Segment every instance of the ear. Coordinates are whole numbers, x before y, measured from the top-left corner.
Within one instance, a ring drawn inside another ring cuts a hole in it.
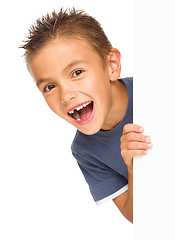
[[[119,51],[115,48],[112,48],[108,56],[109,62],[109,68],[110,80],[113,81],[117,81],[115,80],[119,79],[121,71],[121,63],[120,58],[121,60],[121,55]]]

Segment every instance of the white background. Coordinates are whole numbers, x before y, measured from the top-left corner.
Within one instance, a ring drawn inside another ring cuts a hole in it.
[[[133,76],[133,4],[131,0],[95,1],[82,1],[76,0],[72,1],[64,0],[62,4],[57,0],[42,1],[38,0],[23,1],[19,0],[1,2],[0,26],[1,31],[0,40],[1,47],[0,62],[1,69],[0,74],[0,99],[1,123],[0,178],[0,240],[13,239],[23,240],[48,239],[79,239],[83,240],[90,239],[132,239],[132,225],[121,214],[112,202],[96,208],[86,183],[70,150],[70,146],[75,133],[75,128],[63,121],[49,109],[27,70],[24,61],[21,56],[24,52],[18,48],[28,31],[27,28],[39,17],[55,9],[57,12],[63,6],[64,8],[74,6],[84,10],[98,20],[104,29],[113,46],[121,50],[122,60],[122,77]]]
[[[175,120],[174,110],[175,98],[174,91],[175,73],[174,75],[175,63],[174,59],[175,53],[175,26],[174,1],[170,0],[165,1],[151,0],[144,1],[134,0],[134,121],[144,126],[146,134],[151,136],[153,144],[153,148],[145,158],[136,158],[134,162],[134,240],[153,240],[162,239],[175,240],[175,234],[174,229],[175,223],[174,219],[175,213],[175,196],[174,192],[175,186],[174,174],[175,164],[174,165],[175,157],[174,151],[175,137],[175,130],[174,126]]]

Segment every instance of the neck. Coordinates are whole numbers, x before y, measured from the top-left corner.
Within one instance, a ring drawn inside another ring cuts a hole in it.
[[[116,127],[122,120],[124,117],[126,113],[128,104],[128,97],[127,90],[125,86],[122,82],[118,81],[114,82],[111,82],[111,92],[112,102],[111,107],[108,114],[102,127],[102,130],[109,131]]]

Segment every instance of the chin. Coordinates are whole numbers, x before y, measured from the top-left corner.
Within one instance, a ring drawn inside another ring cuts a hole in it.
[[[83,131],[79,129],[78,128],[79,131],[86,135],[93,135],[97,133],[99,131]]]
[[[100,131],[101,127],[101,124],[99,127],[98,124],[95,124],[95,126],[92,126],[92,124],[89,124],[89,126],[87,125],[83,127],[78,127],[77,129],[81,132],[86,135],[91,135],[95,134]]]

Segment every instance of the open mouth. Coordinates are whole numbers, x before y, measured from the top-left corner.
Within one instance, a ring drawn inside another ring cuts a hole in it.
[[[89,101],[89,102],[84,103],[81,105],[80,105],[74,109],[68,112],[68,116],[69,116],[76,120],[77,121],[85,121],[92,115],[93,109],[93,103],[94,105],[93,101]]]

